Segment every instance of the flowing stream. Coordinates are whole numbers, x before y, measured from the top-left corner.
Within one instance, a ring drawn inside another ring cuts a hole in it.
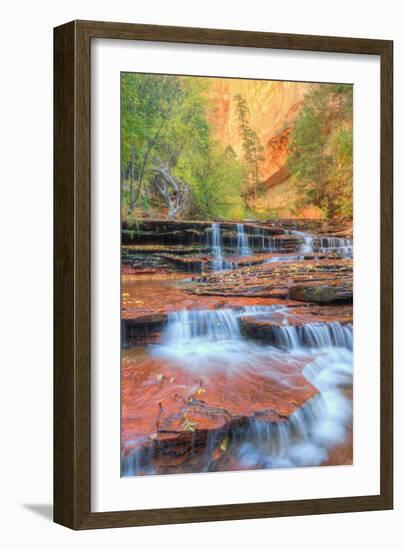
[[[138,351],[144,361],[150,360],[185,373],[190,374],[190,380],[202,380],[214,392],[216,377],[239,380],[238,392],[249,391],[248,398],[231,392],[231,399],[250,405],[252,412],[246,413],[240,422],[224,422],[224,428],[206,430],[202,452],[200,440],[193,442],[202,455],[193,471],[210,471],[217,467],[214,457],[224,438],[226,448],[233,461],[227,469],[268,468],[316,466],[327,462],[333,448],[343,444],[351,435],[352,418],[353,328],[338,312],[322,315],[323,321],[311,314],[304,318],[287,299],[273,305],[234,305],[218,298],[211,309],[192,303],[189,309],[180,309],[175,305],[165,317],[157,340],[150,341]],[[281,233],[257,225],[237,223],[230,226],[215,222],[208,226],[202,240],[208,251],[207,261],[212,271],[234,270],[254,260],[260,262],[282,262],[319,261],[324,258],[353,258],[353,241],[348,239],[288,229]],[[160,473],[156,461],[165,451],[156,444],[137,447],[122,459],[122,476]],[[273,402],[281,410],[281,403],[289,404],[290,400],[297,405],[276,421],[261,418],[259,409]],[[266,381],[273,392],[260,401],[255,401],[253,379]],[[301,389],[301,379],[304,387],[309,387],[309,398],[292,401]],[[252,332],[257,326],[267,330],[264,335]]]
[[[211,225],[210,239],[211,267],[212,271],[231,270],[238,268],[237,258],[242,258],[258,252],[265,252],[269,253],[276,252],[282,254],[266,259],[268,263],[283,261],[287,262],[304,260],[306,256],[318,253],[327,255],[332,253],[344,258],[352,258],[353,252],[353,245],[352,240],[338,237],[319,237],[311,233],[295,230],[284,230],[288,234],[297,237],[300,243],[297,254],[287,255],[282,247],[281,240],[268,234],[263,228],[255,227],[251,236],[245,229],[244,223],[236,223],[236,234],[235,245],[224,246],[220,223],[214,221]]]
[[[326,237],[318,237],[313,234],[296,230],[288,230],[289,234],[297,236],[301,240],[300,251],[302,253],[308,253],[319,252],[327,254],[332,253],[338,254],[344,258],[352,258],[353,250],[353,241],[345,238],[325,236]]]
[[[220,223],[214,221],[211,225],[209,241],[210,251],[212,258],[211,265],[212,271],[231,270],[238,268],[237,258],[241,258],[249,256],[256,252],[283,252],[281,244],[279,240],[267,233],[264,229],[257,227],[253,228],[253,233],[249,236],[243,223],[236,223],[236,231],[235,242],[224,246]],[[286,261],[293,261],[293,259],[303,259],[303,255],[293,257],[273,259],[267,261],[279,261],[283,259]],[[226,260],[226,256],[232,258]],[[248,263],[243,262],[243,266]],[[301,248],[301,252],[305,251]]]
[[[251,419],[245,424],[229,432],[231,454],[243,468],[275,468],[319,465],[326,460],[330,449],[344,440],[351,420],[351,402],[344,393],[344,389],[352,385],[352,326],[335,323],[317,323],[295,326],[288,324],[276,327],[274,345],[263,345],[243,338],[240,320],[251,315],[268,320],[279,312],[288,315],[284,305],[245,307],[234,309],[180,311],[170,314],[160,345],[151,345],[151,354],[205,377],[219,370],[229,376],[251,370],[292,387],[292,379],[288,380],[284,373],[277,372],[275,365],[280,362],[285,364],[304,359],[308,361],[302,372],[304,377],[318,390],[318,394],[289,416],[288,421],[275,423]],[[138,470],[148,473],[154,473],[153,456],[135,453],[123,461],[123,475],[135,475]],[[210,470],[212,452],[223,435],[213,432],[209,436],[204,454],[202,471]]]
[[[237,255],[243,256],[247,256],[251,254],[252,252],[248,242],[248,238],[245,232],[244,228],[244,224],[238,223],[237,226]]]

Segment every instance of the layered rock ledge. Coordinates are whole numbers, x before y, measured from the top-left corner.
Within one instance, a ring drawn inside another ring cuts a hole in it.
[[[187,287],[188,292],[200,295],[247,296],[286,299],[290,298],[295,300],[323,304],[351,304],[353,300],[353,292],[352,283],[353,269],[352,260],[347,259],[327,260],[314,261],[276,262],[242,268],[230,272],[228,271],[213,274],[203,279],[196,285]]]
[[[238,430],[254,421],[277,423],[287,422],[288,417],[310,399],[317,395],[317,391],[301,373],[308,359],[291,359],[287,362],[274,358],[261,370],[248,364],[237,365],[229,374],[225,370],[211,368],[204,371],[179,368],[174,362],[155,358],[146,358],[134,352],[126,352],[122,365],[122,455],[137,461],[138,474],[146,473],[147,465],[152,461],[154,473],[163,473],[195,471],[207,460],[211,471],[215,463],[225,459],[226,452]]]

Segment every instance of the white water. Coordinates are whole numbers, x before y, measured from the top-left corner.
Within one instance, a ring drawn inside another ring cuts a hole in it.
[[[211,254],[213,258],[211,266],[213,271],[232,270],[237,268],[237,263],[232,261],[225,260],[223,253],[223,248],[220,223],[215,222],[211,224]],[[243,224],[237,224],[237,239],[236,256],[246,256],[252,254],[252,251],[248,244],[248,238],[244,230]]]
[[[249,237],[245,230],[244,224],[238,223],[236,226],[236,245],[234,250],[231,254],[231,258],[248,256],[258,251],[267,252],[279,252],[284,251],[281,240],[266,234],[262,228],[258,227],[254,227],[252,236],[253,246],[251,246]],[[304,254],[310,254],[314,252],[320,252],[332,251],[333,248],[326,248],[324,244],[329,244],[333,247],[337,246],[338,240],[344,244],[339,244],[339,250],[343,251],[347,254],[353,248],[349,245],[345,243],[352,243],[346,239],[327,238],[321,241],[318,246],[314,246],[315,238],[313,235],[301,231],[289,230],[286,233],[297,236],[301,241],[298,253],[291,256],[276,256],[265,261],[269,263],[283,261],[298,261],[306,259]],[[237,261],[228,261],[224,256],[224,245],[223,247],[220,223],[215,222],[211,224],[210,247],[212,258],[211,266],[213,271],[232,270],[238,267]],[[242,265],[248,265],[243,262]]]
[[[241,435],[240,443],[235,453],[245,467],[276,468],[314,466],[320,465],[328,458],[330,449],[344,441],[351,421],[352,411],[351,401],[346,398],[342,390],[352,385],[352,354],[348,349],[336,348],[328,348],[311,363],[304,368],[303,374],[320,393],[292,414],[284,425],[252,421],[246,432]]]
[[[221,244],[221,231],[219,223],[212,223],[211,230],[212,240],[211,249],[211,253],[213,257],[212,267],[213,271],[218,271],[224,269],[224,261],[222,253]]]
[[[228,451],[243,468],[269,468],[315,466],[325,462],[331,449],[345,440],[351,423],[352,409],[350,400],[346,396],[345,389],[352,387],[352,363],[353,331],[351,325],[343,325],[336,322],[293,325],[291,316],[284,305],[268,306],[248,306],[231,309],[181,311],[170,314],[160,345],[149,346],[147,352],[179,367],[191,370],[197,376],[208,377],[218,370],[230,375],[241,376],[245,373],[255,372],[292,389],[297,389],[293,377],[278,365],[296,368],[303,361],[309,361],[302,371],[306,379],[319,390],[319,394],[299,408],[284,422],[273,423],[252,418],[244,425],[225,433],[221,429],[208,435],[201,470],[207,471],[214,468],[211,456],[225,434],[229,437]],[[220,224],[212,222],[209,243],[214,271],[237,268],[237,261],[225,261],[225,248],[235,252],[238,257],[252,254],[252,250],[281,251],[281,241],[258,228],[248,235],[243,224],[237,224],[236,237],[224,248]],[[321,237],[308,233],[290,230],[300,241],[299,249],[295,254],[270,258],[267,262],[305,260],[304,254],[337,252],[341,257],[352,257],[352,240],[333,237]],[[258,343],[244,338],[241,329],[241,317],[252,316],[272,319],[280,309],[285,323],[274,327],[267,343]],[[145,452],[135,453],[123,460],[122,475],[154,473],[153,456],[159,449],[148,448]]]
[[[329,253],[332,252],[340,254],[344,258],[352,258],[353,250],[353,241],[349,239],[336,237],[321,237],[318,241],[318,248],[319,252]]]
[[[305,259],[305,256],[301,254],[297,254],[299,255],[283,256],[278,256],[265,260],[265,263],[287,262],[301,261]]]
[[[346,348],[352,350],[352,325],[343,325],[337,322],[329,323],[310,323],[303,325],[291,325],[272,328],[275,340],[275,345],[282,348],[295,350],[304,347],[326,348],[331,346]]]
[[[300,252],[303,253],[313,253],[314,251],[314,239],[313,235],[310,234],[305,232],[294,230],[290,230],[289,233],[296,236],[302,240],[302,242],[300,246]]]
[[[237,227],[237,255],[246,256],[251,254],[252,252],[248,242],[248,238],[247,235],[244,230],[244,225],[238,222]]]
[[[353,241],[345,238],[325,236],[326,237],[318,237],[313,234],[295,230],[288,230],[287,233],[294,235],[300,239],[301,243],[299,251],[302,253],[311,253],[315,252],[328,253],[336,253],[345,258],[352,258],[353,250]]]
[[[251,370],[292,387],[294,382],[283,372],[277,372],[276,363],[292,365],[296,361],[310,359],[302,373],[320,393],[293,413],[286,422],[273,423],[250,419],[248,424],[228,432],[231,442],[230,451],[243,467],[275,468],[319,465],[326,460],[330,449],[345,440],[351,420],[351,403],[342,390],[352,385],[352,327],[348,325],[317,323],[297,327],[286,325],[277,327],[277,346],[271,346],[253,342],[242,337],[239,318],[249,315],[257,315],[270,318],[278,310],[286,311],[284,306],[253,306],[236,309],[181,311],[170,315],[162,345],[151,346],[151,354],[170,360],[174,360],[176,365],[199,372],[206,376],[216,369],[224,370],[229,376],[236,372],[238,376]],[[223,436],[222,432],[209,434],[203,461],[205,472],[211,468],[211,454]],[[139,457],[126,460],[126,475],[135,475],[134,466]],[[152,473],[152,460],[145,469]],[[144,472],[145,466],[143,456],[141,467]]]
[[[252,344],[242,338],[240,327],[240,317],[256,315],[268,315],[276,311],[284,309],[284,306],[278,304],[270,306],[247,306],[237,309],[191,310],[183,310],[169,314],[168,323],[162,338],[162,345],[152,346],[152,354],[169,358],[173,358],[188,368],[197,368],[204,363],[206,369],[212,366],[216,369],[218,363],[222,360],[226,363],[239,359],[238,352],[247,353]],[[206,361],[207,357],[211,362]]]

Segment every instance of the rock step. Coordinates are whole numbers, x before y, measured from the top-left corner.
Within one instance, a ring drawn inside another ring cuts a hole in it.
[[[146,473],[150,462],[157,473],[195,471],[200,462],[207,461],[210,469],[221,454],[226,452],[233,436],[238,430],[256,420],[262,422],[278,424],[286,422],[289,416],[319,393],[302,374],[303,367],[310,361],[309,357],[296,359],[285,364],[281,360],[274,358],[261,373],[254,367],[244,366],[229,376],[225,369],[214,369],[205,375],[201,372],[196,373],[191,369],[183,369],[168,360],[125,354],[122,365],[122,450],[125,468],[135,467],[137,474]]]
[[[133,245],[123,245],[121,249],[122,256],[122,260],[128,260],[132,257],[139,254],[165,254],[184,255],[204,253],[210,251],[210,247],[205,244],[198,244],[185,246],[180,244],[179,245],[157,244],[135,244]]]
[[[194,230],[203,232],[207,231],[211,231],[211,227],[214,221],[194,221],[188,220],[184,221],[166,220],[138,220],[137,223],[122,222],[122,230],[136,232],[152,232],[161,234],[178,231]],[[284,234],[284,229],[280,227],[267,227],[260,223],[244,221],[240,220],[244,227],[244,231],[252,234],[259,229],[266,230],[268,235],[277,235]],[[219,222],[221,230],[232,230],[236,231],[237,222]]]
[[[243,315],[240,319],[241,332],[245,337],[257,340],[261,340],[275,344],[275,335],[272,327],[280,328],[286,326],[304,326],[310,324],[323,324],[338,323],[342,325],[353,324],[352,306],[322,306],[301,304],[301,306],[288,308],[285,312],[274,312],[269,315],[265,314]],[[168,322],[168,313],[140,315],[132,319],[122,319],[122,347],[127,348],[138,345],[161,343],[161,335]],[[241,305],[232,308],[239,311]]]
[[[157,244],[190,244],[194,243],[205,244],[211,242],[212,222],[186,221],[140,220],[137,224],[124,222],[122,225],[122,243],[127,245],[137,243],[148,244],[152,243]],[[299,244],[299,239],[292,235],[286,234],[283,228],[269,227],[264,227],[255,223],[242,223],[244,232],[247,236],[251,246],[258,246],[262,241],[262,234],[267,238],[284,238],[284,242],[290,247],[293,242],[295,247]],[[237,224],[234,222],[220,222],[220,228],[222,245],[227,246],[236,246],[237,236]]]
[[[316,347],[326,345],[339,345],[343,347],[350,347],[350,336],[340,327],[352,325],[352,308],[339,307],[323,308],[313,306],[309,308],[290,309],[285,312],[275,312],[267,316],[262,315],[254,316],[245,316],[240,318],[241,332],[247,338],[265,342],[270,345],[287,349],[291,346],[300,345],[310,347]]]
[[[121,323],[122,331],[121,335],[123,348],[132,347],[130,346],[148,344],[160,342],[161,337],[161,333],[166,324],[168,319],[168,315],[161,313],[142,316],[132,319],[122,319]]]
[[[290,219],[281,219],[261,223],[266,228],[272,228],[283,229],[287,231],[294,230],[316,234],[319,236],[326,236],[353,239],[353,224],[352,220],[340,220],[336,219],[328,220],[291,219]]]
[[[342,303],[352,303],[352,260],[344,259],[327,259],[321,260],[269,263],[242,268],[232,271],[217,272],[201,279],[198,284],[187,287],[187,292],[201,295],[241,296],[289,298],[307,302],[314,302],[323,304]]]

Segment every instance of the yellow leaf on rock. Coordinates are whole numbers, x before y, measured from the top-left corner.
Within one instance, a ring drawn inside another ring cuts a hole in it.
[[[191,422],[185,416],[183,417],[182,426],[185,431],[187,431],[195,432],[195,423]]]
[[[228,437],[225,437],[221,442],[219,446],[222,451],[225,452],[227,449],[229,440]]]

